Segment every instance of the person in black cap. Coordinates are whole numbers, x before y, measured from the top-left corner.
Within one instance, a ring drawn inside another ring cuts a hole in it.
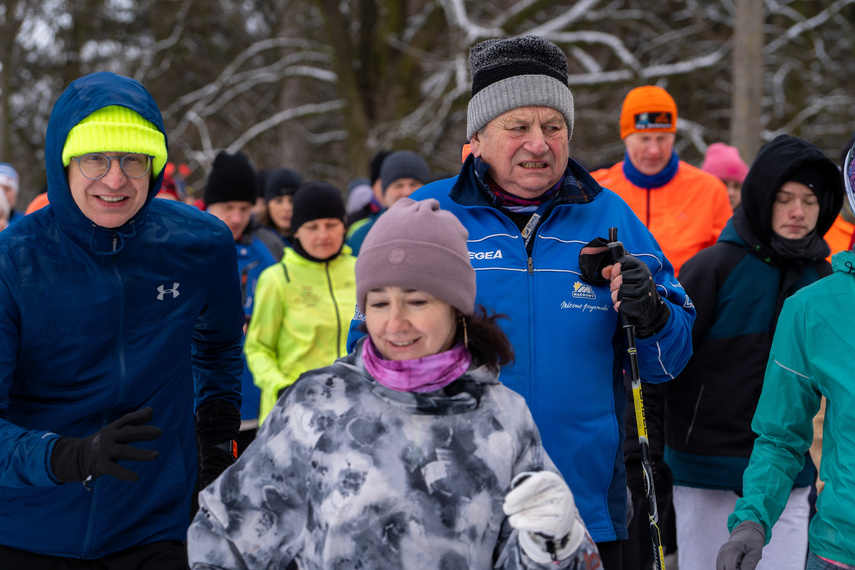
[[[238,259],[238,269],[240,273],[243,305],[248,325],[253,313],[256,286],[262,271],[282,258],[285,242],[271,229],[256,222],[252,215],[252,209],[256,199],[256,177],[255,172],[247,157],[239,152],[232,155],[221,151],[215,158],[204,192],[206,211],[223,221],[230,229],[234,238]],[[258,412],[261,393],[255,385],[250,371],[245,362],[242,383],[241,432],[238,441],[238,453],[242,452],[253,439],[258,427]]]
[[[247,332],[245,354],[256,383],[262,394],[258,420],[262,422],[273,407],[281,391],[292,384],[303,372],[332,363],[337,358],[345,355],[349,318],[356,303],[354,274],[355,258],[344,243],[345,229],[345,207],[340,190],[328,182],[306,182],[294,194],[292,224],[294,231],[291,248],[286,249],[282,261],[261,273],[256,293],[257,310]]]
[[[372,214],[358,227],[351,227],[347,237],[347,243],[353,251],[353,255],[358,255],[362,243],[370,229],[382,213],[401,198],[407,197],[413,192],[428,182],[430,175],[430,171],[426,161],[418,154],[412,151],[398,151],[392,153],[383,160],[380,169],[380,180],[381,189],[380,202],[383,209]]]
[[[302,176],[295,170],[288,168],[280,168],[268,172],[265,181],[264,197],[266,201],[268,226],[275,230],[287,243],[293,234],[291,222],[293,211],[293,198],[302,182]]]

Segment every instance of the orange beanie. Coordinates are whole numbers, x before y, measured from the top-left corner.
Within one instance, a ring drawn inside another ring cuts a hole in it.
[[[676,132],[677,116],[677,107],[675,102],[668,92],[659,87],[649,85],[636,88],[630,91],[623,102],[620,120],[621,139],[635,132]]]

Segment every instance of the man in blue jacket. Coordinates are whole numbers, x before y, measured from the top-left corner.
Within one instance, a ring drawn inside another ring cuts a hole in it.
[[[469,255],[477,275],[477,302],[511,318],[503,325],[515,349],[516,363],[503,369],[501,381],[525,397],[541,432],[545,446],[574,492],[581,515],[600,551],[605,570],[622,568],[620,542],[626,538],[626,486],[622,447],[626,398],[623,382],[626,348],[617,310],[636,326],[641,377],[648,382],[663,382],[677,376],[691,355],[691,327],[696,313],[652,235],[618,196],[600,186],[568,155],[574,115],[572,96],[567,84],[567,58],[556,45],[532,36],[522,38],[484,41],[470,51],[473,84],[466,131],[472,148],[457,177],[433,183],[413,193],[412,199],[436,198],[460,219],[469,231]],[[604,236],[615,226],[629,254],[613,265],[599,237]]]
[[[231,451],[239,426],[242,327],[244,320],[234,243],[227,226],[208,215],[178,202],[153,199],[160,188],[167,157],[167,142],[160,112],[147,90],[134,80],[101,71],[74,81],[57,100],[48,123],[45,152],[50,204],[0,233],[0,544],[0,561],[8,568],[186,568],[185,537],[197,468],[197,439],[202,485],[211,482],[234,459]]]

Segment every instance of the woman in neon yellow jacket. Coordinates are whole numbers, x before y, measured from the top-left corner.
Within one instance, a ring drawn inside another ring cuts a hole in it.
[[[327,182],[310,182],[302,185],[294,197],[292,227],[296,229],[292,242],[293,249],[286,248],[282,261],[263,271],[257,284],[254,315],[248,330],[244,349],[255,383],[262,391],[258,421],[263,422],[283,389],[289,386],[304,372],[327,365],[345,354],[349,321],[356,303],[354,268],[356,259],[344,244],[345,228],[345,208],[339,189]]]

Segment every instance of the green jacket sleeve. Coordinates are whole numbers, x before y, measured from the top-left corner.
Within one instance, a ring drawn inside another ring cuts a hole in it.
[[[802,296],[786,300],[778,322],[766,371],[761,395],[752,424],[752,429],[757,435],[749,465],[743,476],[743,497],[737,501],[734,513],[727,519],[730,530],[742,522],[750,520],[760,523],[765,528],[767,544],[771,536],[771,529],[782,513],[790,495],[795,477],[804,466],[804,455],[813,440],[812,420],[819,408],[821,398],[806,349],[806,308]]]

